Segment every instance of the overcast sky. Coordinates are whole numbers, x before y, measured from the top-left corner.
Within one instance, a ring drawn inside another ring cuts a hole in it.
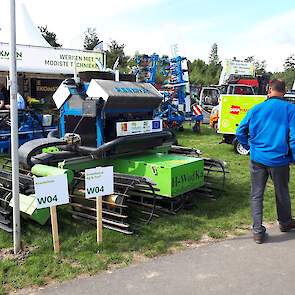
[[[137,51],[150,54],[155,53],[171,55],[171,45],[177,43],[179,48],[179,54],[186,56],[190,59],[202,58],[207,61],[211,45],[215,42],[218,43],[220,59],[235,57],[242,59],[251,55],[267,61],[268,69],[273,71],[281,69],[285,58],[295,52],[295,0],[289,0],[278,1],[272,0],[251,0],[245,1],[225,0],[89,0],[15,0],[20,3],[25,3],[28,11],[36,25],[48,25],[49,30],[54,31],[58,37],[58,41],[68,48],[82,48],[83,34],[87,27],[95,27],[100,37],[107,44],[112,38],[126,44],[126,50],[129,55]],[[7,16],[7,6],[8,0],[1,0],[0,21]]]

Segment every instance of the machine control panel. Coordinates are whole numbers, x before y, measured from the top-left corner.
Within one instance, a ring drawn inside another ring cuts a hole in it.
[[[96,111],[96,101],[90,100],[85,100],[87,101],[83,101],[82,106],[82,110],[83,116],[92,117],[96,117],[97,112]]]

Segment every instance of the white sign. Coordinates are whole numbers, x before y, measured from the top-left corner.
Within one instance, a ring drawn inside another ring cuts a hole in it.
[[[43,73],[66,74],[73,74],[75,65],[78,72],[91,71],[99,71],[98,65],[98,61],[104,64],[104,53],[102,52],[58,48],[22,45],[17,45],[17,70],[20,72]],[[9,71],[9,44],[0,42],[0,71]]]
[[[36,200],[37,209],[45,208],[69,203],[68,183],[66,173],[61,175],[50,176],[44,177],[38,177],[34,178],[34,184]]]
[[[255,67],[253,62],[248,62],[233,60],[225,60],[225,62],[223,65],[223,69],[221,74],[219,83],[220,85],[222,84],[229,78],[231,74],[235,75],[248,76],[254,76],[255,74]]]
[[[111,166],[107,167],[98,167],[90,169],[86,169],[85,172],[85,198],[92,198],[104,196],[113,194],[114,192],[113,168],[112,166]]]
[[[63,105],[70,95],[70,91],[68,87],[66,85],[62,84],[61,84],[53,95],[53,99],[55,103],[57,108],[60,109]]]
[[[116,126],[117,136],[123,136],[141,134],[158,132],[163,130],[163,127],[162,120],[146,120],[142,121],[138,121],[120,122],[116,123]]]

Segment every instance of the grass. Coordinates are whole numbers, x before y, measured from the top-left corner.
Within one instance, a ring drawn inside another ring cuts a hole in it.
[[[157,219],[150,225],[142,229],[139,235],[128,236],[104,229],[103,236],[104,241],[100,247],[96,243],[96,228],[86,223],[76,223],[65,210],[59,210],[59,226],[62,251],[60,256],[55,256],[52,250],[51,231],[49,225],[42,227],[29,222],[22,222],[22,239],[25,245],[29,247],[31,251],[28,257],[22,263],[9,259],[0,260],[0,294],[4,294],[10,290],[33,286],[40,286],[53,281],[64,281],[85,273],[92,274],[105,270],[111,267],[122,267],[131,263],[139,256],[152,257],[167,253],[171,248],[180,247],[180,242],[186,240],[199,241],[204,234],[214,239],[220,239],[231,233],[238,233],[239,229],[248,228],[251,223],[249,203],[249,192],[250,188],[248,168],[248,158],[235,154],[231,146],[224,144],[220,145],[221,137],[206,127],[202,127],[202,135],[193,134],[188,125],[185,131],[178,134],[178,141],[182,145],[200,149],[205,157],[224,159],[228,164],[230,172],[227,179],[226,190],[222,197],[215,201],[203,199],[198,201],[197,205],[192,210],[182,211],[175,216],[170,216]],[[276,217],[275,205],[272,186],[269,182],[265,197],[264,215],[266,221],[274,221]],[[0,249],[12,247],[12,236],[0,230]],[[291,195],[293,195],[295,187],[293,179],[291,185]]]

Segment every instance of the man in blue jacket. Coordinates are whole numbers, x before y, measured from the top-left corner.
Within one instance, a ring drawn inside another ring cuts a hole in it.
[[[263,243],[267,237],[265,228],[262,224],[263,220],[263,197],[266,183],[270,175],[275,189],[276,203],[279,226],[282,232],[287,232],[295,228],[295,220],[292,219],[291,212],[291,205],[289,191],[289,164],[295,160],[295,106],[284,99],[285,89],[285,82],[276,78],[271,84],[268,95],[268,99],[264,102],[257,105],[247,112],[246,116],[242,121],[239,126],[236,133],[237,139],[244,147],[250,147],[251,200],[253,223],[253,237],[255,242],[259,244]]]

